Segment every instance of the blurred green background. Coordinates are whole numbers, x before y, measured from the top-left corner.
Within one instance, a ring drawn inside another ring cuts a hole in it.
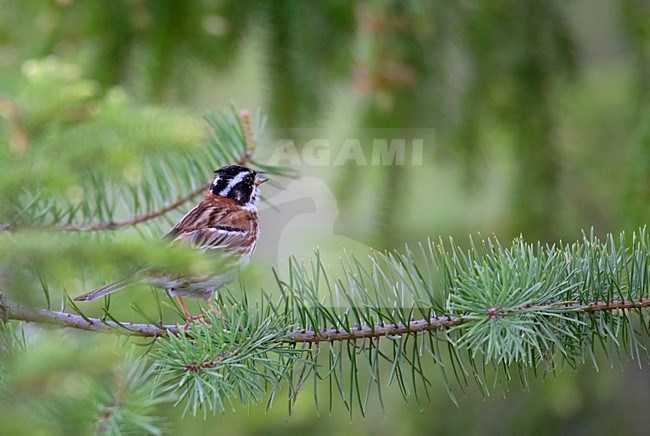
[[[288,217],[267,208],[261,215],[269,236],[261,241],[258,262],[265,271],[290,252],[307,253],[317,243],[329,251],[345,246],[391,248],[437,236],[465,238],[471,233],[495,234],[506,240],[522,233],[528,241],[574,240],[593,225],[597,234],[635,229],[648,223],[650,213],[650,2],[646,0],[579,0],[574,2],[518,0],[434,1],[265,1],[23,0],[0,0],[0,94],[23,101],[32,58],[72,66],[87,88],[78,90],[80,98],[123,92],[138,106],[164,108],[197,117],[233,101],[253,112],[259,107],[269,115],[270,139],[316,135],[362,138],[380,127],[407,138],[412,129],[434,129],[435,141],[426,143],[422,166],[300,166],[301,175],[310,179],[293,187],[292,196],[282,197],[281,190],[270,193]],[[180,409],[164,408],[173,434],[257,434],[353,432],[363,434],[648,434],[650,375],[633,364],[609,365],[605,358],[599,373],[585,366],[576,372],[566,368],[523,393],[514,383],[504,397],[498,388],[485,400],[471,387],[456,407],[442,390],[429,404],[404,403],[396,387],[388,388],[384,413],[377,403],[367,417],[355,416],[351,424],[342,406],[316,414],[309,388],[300,396],[295,414],[288,421],[286,409],[279,401],[269,414],[257,407],[208,418],[180,418]],[[41,434],[58,433],[46,423],[30,422],[30,407],[18,407],[11,417],[0,411],[0,433],[22,433],[33,423]],[[325,237],[282,248],[276,236],[309,230],[316,221]],[[94,362],[60,359],[42,371],[76,379],[71,366],[80,371]],[[117,339],[91,339],[69,332],[65,347],[115,347]],[[1,103],[0,127],[14,148],[24,141],[12,128],[12,108]],[[46,103],[29,94],[33,113]],[[42,340],[53,340],[57,333],[41,332]]]

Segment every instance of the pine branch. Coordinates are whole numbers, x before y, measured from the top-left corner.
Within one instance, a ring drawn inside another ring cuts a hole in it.
[[[172,334],[179,334],[182,328],[177,324],[157,325],[141,323],[119,322],[105,320],[58,311],[31,308],[6,300],[0,292],[0,319],[32,322],[88,331],[143,337],[162,337]],[[325,329],[317,331],[287,328],[289,336],[283,339],[283,343],[311,343],[354,340],[425,332],[457,327],[472,321],[473,318],[448,316],[439,316],[429,319],[412,320],[406,324],[398,323],[394,324],[383,323],[372,326],[356,326],[346,332],[342,327]],[[590,313],[603,311],[608,312],[623,310],[650,308],[650,298],[645,297],[632,300],[618,300],[593,302],[588,305],[572,303],[562,306],[553,306],[553,309],[570,309],[576,312]],[[482,316],[489,319],[505,315],[496,310],[487,312]],[[531,307],[524,308],[529,311],[548,310],[549,306]]]
[[[160,217],[178,208],[184,204],[200,196],[204,195],[211,185],[211,180],[210,180],[189,193],[180,197],[176,200],[159,209],[126,220],[113,222],[99,223],[81,227],[77,225],[66,225],[53,227],[52,230],[69,231],[90,231],[113,230],[122,227],[137,225]],[[248,111],[244,110],[240,112],[242,124],[246,137],[246,148],[235,162],[236,165],[246,166],[253,155],[255,144],[253,138],[253,133],[250,118]]]
[[[123,227],[131,226],[143,223],[160,217],[178,208],[187,202],[205,193],[210,186],[210,182],[206,182],[186,195],[182,196],[161,208],[126,220],[99,223],[82,226],[74,224],[47,227],[48,230],[69,231],[93,231],[114,230]]]
[[[210,186],[211,179],[194,189],[190,192],[171,201],[164,206],[132,217],[124,220],[112,220],[94,223],[43,224],[26,224],[10,223],[0,224],[0,231],[15,231],[30,228],[36,228],[53,231],[102,231],[113,230],[125,227],[133,226],[153,220],[177,209],[188,202],[205,194]],[[242,141],[245,145],[238,155],[230,161],[238,165],[247,165],[253,155],[255,146],[254,136],[248,111],[242,110],[239,117]],[[221,119],[211,118],[211,124],[217,133]],[[239,148],[230,144],[219,144],[219,147],[237,149]],[[226,135],[222,135],[219,139],[223,140]]]
[[[176,400],[171,396],[159,392],[154,396],[150,395],[155,388],[155,370],[143,359],[138,360],[131,354],[115,369],[113,385],[109,388],[99,392],[96,399],[97,414],[94,425],[96,434],[124,434],[145,432],[154,435],[163,435],[164,419],[151,415],[157,405]]]
[[[0,314],[4,320],[15,320],[56,326],[96,332],[119,334],[146,337],[160,337],[165,336],[170,333],[174,334],[178,334],[179,330],[179,325],[167,325],[159,326],[151,324],[141,324],[126,322],[118,322],[106,320],[57,311],[27,307],[7,300],[0,292]]]
[[[380,366],[390,366],[389,382],[396,380],[405,398],[420,389],[429,392],[431,365],[438,365],[446,391],[454,398],[448,379],[449,370],[462,386],[473,379],[485,395],[489,386],[512,381],[515,369],[525,387],[529,378],[552,371],[560,364],[574,366],[590,361],[598,368],[597,348],[609,355],[620,355],[620,349],[640,364],[649,358],[647,317],[650,301],[650,236],[643,228],[628,240],[623,232],[617,241],[611,234],[602,242],[592,234],[570,245],[546,246],[516,240],[506,248],[495,239],[472,241],[468,250],[433,242],[420,245],[417,256],[407,246],[403,253],[372,253],[365,261],[348,254],[343,256],[340,274],[325,267],[317,252],[309,265],[290,257],[286,280],[275,274],[280,295],[272,299],[263,291],[254,302],[225,288],[219,292],[221,318],[209,312],[206,323],[195,323],[185,328],[167,325],[121,323],[107,315],[111,322],[85,316],[24,307],[5,300],[0,301],[0,314],[9,319],[40,322],[93,331],[159,338],[156,342],[156,364],[163,383],[184,401],[189,412],[222,410],[237,397],[243,402],[258,402],[265,393],[272,399],[283,382],[289,383],[288,390],[294,398],[307,377],[330,379],[330,397],[337,391],[350,411],[355,403],[364,412],[371,386],[381,384]],[[365,390],[360,384],[359,366],[367,359],[369,374]],[[494,381],[488,380],[487,365],[495,366]]]

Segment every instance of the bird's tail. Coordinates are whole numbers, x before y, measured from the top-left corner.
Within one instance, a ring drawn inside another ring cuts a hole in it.
[[[91,301],[106,295],[120,290],[126,287],[139,282],[139,279],[127,279],[108,284],[73,299],[75,301]]]

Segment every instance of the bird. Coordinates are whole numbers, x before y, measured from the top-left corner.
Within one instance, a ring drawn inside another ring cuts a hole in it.
[[[218,316],[220,312],[212,302],[213,293],[234,278],[235,266],[247,264],[255,250],[260,232],[258,209],[261,192],[260,185],[269,180],[260,176],[265,172],[256,171],[242,165],[230,165],[216,169],[208,194],[162,237],[172,243],[185,243],[202,252],[223,256],[231,261],[223,270],[211,275],[199,277],[175,277],[155,274],[146,269],[129,278],[108,284],[75,298],[74,301],[91,301],[138,283],[166,289],[177,300],[186,319],[191,322],[204,317],[204,315],[191,316],[182,297],[203,298]]]

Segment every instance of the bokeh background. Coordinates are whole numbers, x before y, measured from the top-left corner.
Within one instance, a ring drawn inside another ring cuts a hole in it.
[[[516,0],[430,1],[264,1],[0,0],[0,94],[18,96],[31,59],[73,65],[100,95],[120,90],[140,106],[170,107],[195,117],[231,103],[268,114],[267,141],[295,138],[298,146],[311,138],[371,138],[380,129],[389,129],[396,137],[411,138],[414,131],[435,132],[435,140],[427,139],[422,165],[359,166],[353,164],[297,167],[302,178],[282,181],[282,188],[267,193],[280,211],[265,205],[262,214],[267,236],[262,238],[257,263],[265,271],[291,253],[306,254],[317,245],[336,258],[342,245],[360,251],[368,247],[393,248],[431,238],[454,236],[461,242],[476,231],[508,240],[521,234],[529,241],[573,241],[593,226],[597,234],[633,230],[648,223],[650,216],[650,3],[646,0],[577,0],[573,2]],[[281,401],[269,412],[254,407],[204,419],[181,416],[180,408],[162,408],[172,434],[326,434],[348,432],[367,434],[648,434],[650,375],[636,364],[610,355],[597,372],[589,367],[561,370],[523,391],[515,384],[484,399],[471,386],[455,406],[442,390],[426,404],[404,403],[397,388],[387,389],[383,412],[377,403],[364,418],[357,413],[351,421],[342,406],[316,413],[309,389],[298,400],[296,412],[289,418]],[[32,409],[23,407],[11,418],[0,415],[19,434]],[[74,343],[81,350],[95,350],[83,340]],[[41,435],[55,432],[40,422]],[[63,357],[51,365],[71,365]],[[92,366],[92,358],[73,364]],[[332,139],[333,155],[341,143]],[[11,118],[4,105],[3,118]]]

